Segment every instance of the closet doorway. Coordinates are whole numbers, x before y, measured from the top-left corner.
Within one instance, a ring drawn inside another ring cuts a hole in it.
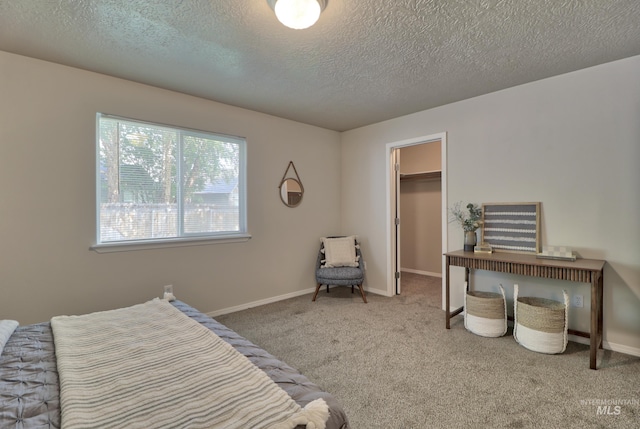
[[[432,285],[437,277],[442,289],[442,277],[444,262],[443,254],[446,250],[446,233],[447,229],[446,202],[446,134],[441,134],[388,144],[389,166],[389,246],[388,250],[390,270],[388,289],[389,295],[402,294],[403,275],[409,286],[426,281]],[[443,294],[439,293],[441,303]]]

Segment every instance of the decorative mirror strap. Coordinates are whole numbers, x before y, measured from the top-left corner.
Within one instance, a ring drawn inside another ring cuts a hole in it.
[[[289,173],[289,169],[292,167],[299,185],[300,183],[301,192],[304,192],[304,187],[301,180],[299,175],[298,174],[295,166],[293,162],[294,161],[290,161],[287,168],[286,169],[282,179],[280,183],[281,183],[279,187],[280,188],[284,182],[288,177],[287,177]]]

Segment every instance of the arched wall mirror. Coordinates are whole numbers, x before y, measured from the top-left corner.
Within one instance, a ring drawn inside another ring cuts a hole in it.
[[[301,181],[294,164],[290,161],[279,186],[281,200],[287,207],[297,207],[302,201],[304,192],[304,188]],[[286,177],[291,173],[288,171],[292,168],[296,178]]]

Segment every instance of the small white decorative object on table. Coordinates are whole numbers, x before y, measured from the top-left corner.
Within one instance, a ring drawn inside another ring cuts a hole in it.
[[[537,257],[543,259],[553,259],[574,261],[577,259],[571,248],[566,246],[543,246],[543,249],[541,253],[537,254]]]

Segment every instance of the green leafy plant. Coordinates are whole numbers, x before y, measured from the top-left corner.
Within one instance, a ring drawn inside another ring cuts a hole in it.
[[[463,207],[463,202],[457,202],[453,207],[449,209],[450,215],[450,222],[458,222],[465,232],[474,231],[478,229],[482,223],[481,219],[482,215],[482,210],[477,204],[469,203]]]

